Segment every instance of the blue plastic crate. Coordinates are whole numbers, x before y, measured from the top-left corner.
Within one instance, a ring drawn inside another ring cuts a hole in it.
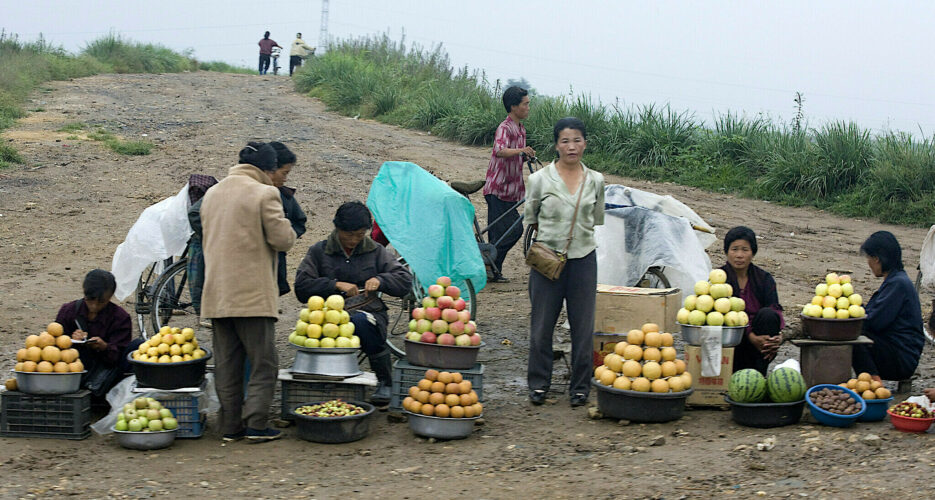
[[[206,416],[200,412],[199,397],[190,394],[170,393],[162,393],[154,398],[172,412],[179,425],[177,435],[178,438],[198,438],[202,436],[204,432],[206,421]]]

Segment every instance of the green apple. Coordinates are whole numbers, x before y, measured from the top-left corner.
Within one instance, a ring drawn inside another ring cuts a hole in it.
[[[308,308],[304,308],[300,311],[299,315],[299,319],[302,321],[307,323],[309,318],[309,314],[310,312]]]
[[[714,306],[714,310],[722,314],[725,314],[731,311],[731,303],[728,298],[722,297],[723,298],[718,298],[715,302]]]
[[[846,283],[841,285],[842,294],[844,297],[848,297],[854,293],[853,285],[849,283]]]
[[[130,410],[134,410],[135,412],[135,405],[131,402],[132,403],[125,404],[123,408],[123,410],[125,414],[129,412]]]
[[[125,409],[124,411],[125,417],[126,419],[131,420],[135,418],[137,418],[137,411],[138,410],[130,408],[132,409]]]
[[[849,317],[858,318],[863,317],[864,313],[863,307],[856,305],[851,305],[848,309]]]
[[[144,428],[148,426],[149,421],[148,417],[144,416],[138,416],[137,419],[142,427]]]
[[[689,319],[691,311],[685,308],[681,308],[677,314],[677,322],[683,324],[689,324]]]
[[[862,305],[862,298],[860,294],[854,293],[855,294],[851,294],[848,298],[851,305],[855,305],[860,306]]]
[[[738,311],[738,325],[736,326],[744,326],[748,325],[749,321],[749,317],[745,311]]]
[[[828,286],[828,295],[836,299],[842,296],[843,292],[842,288],[840,284],[832,284]]]
[[[827,319],[835,319],[836,317],[837,312],[835,308],[831,307],[824,307],[822,313],[822,318]]]
[[[699,296],[708,294],[710,289],[710,284],[706,281],[698,281],[694,286],[694,290],[695,294]]]
[[[696,309],[697,310],[690,311],[689,318],[689,324],[697,326],[700,326],[704,324],[706,319],[706,314],[700,310]]]
[[[849,317],[849,313],[848,309],[838,309],[836,312],[836,318],[839,319],[848,319]]]
[[[341,336],[336,339],[335,340],[335,346],[339,348],[350,348],[351,346],[351,342],[349,338],[344,336]]]
[[[849,299],[846,297],[839,297],[836,302],[836,308],[839,309],[848,309],[851,304],[850,303]]]
[[[160,418],[164,419],[173,417],[172,411],[167,408],[163,408],[159,410],[159,412]]]
[[[724,324],[724,317],[722,313],[715,311],[713,311],[707,314],[706,321],[707,325],[714,326],[720,326]]]
[[[731,311],[745,311],[745,301],[738,297],[731,297],[729,298],[731,305]]]
[[[137,432],[141,431],[142,427],[142,426],[141,422],[137,419],[134,418],[127,422],[128,430],[132,432]]]
[[[725,270],[720,269],[713,269],[709,274],[709,281],[713,284],[721,284],[726,283],[727,277]]]
[[[739,316],[737,311],[728,311],[724,316],[724,324],[727,326],[744,326],[739,324],[738,325]]]
[[[686,310],[691,311],[696,308],[696,302],[697,296],[693,294],[686,297],[684,301],[683,300],[683,305]]]
[[[820,283],[822,284],[817,285],[815,290],[815,294],[822,297],[826,296],[828,293],[828,285],[824,283]]]
[[[696,309],[706,314],[712,310],[714,306],[714,299],[709,295],[699,295],[696,301]]]
[[[115,430],[120,431],[127,431],[128,429],[128,425],[127,421],[123,420],[118,420],[115,425]]]
[[[830,273],[826,275],[826,282],[829,286],[836,284],[840,284],[840,280],[839,276],[835,273]]]
[[[155,419],[157,420],[153,420],[149,421],[148,426],[149,429],[154,432],[163,430],[163,423],[161,419]]]
[[[165,430],[172,430],[178,428],[178,422],[176,418],[170,417],[162,418],[162,422]]]
[[[320,346],[320,340],[316,338],[302,338],[305,339],[303,343],[305,347],[312,348],[316,348]]]
[[[160,419],[161,417],[159,410],[155,409],[150,409],[146,411],[146,418],[151,421],[153,420]]]
[[[358,336],[354,335],[350,338],[351,343],[351,347],[354,348],[359,348],[361,344],[360,342],[360,338]]]
[[[138,398],[134,401],[134,405],[137,410],[139,410],[144,409],[148,407],[148,402],[146,398]]]
[[[126,417],[124,413],[123,412],[119,412],[117,418],[118,421],[122,420],[126,420]]]

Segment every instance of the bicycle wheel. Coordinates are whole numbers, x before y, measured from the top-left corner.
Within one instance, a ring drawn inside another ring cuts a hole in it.
[[[141,335],[144,339],[149,337],[148,330],[151,324],[150,319],[154,292],[159,279],[163,275],[165,270],[171,266],[173,259],[170,258],[163,261],[155,262],[146,267],[140,276],[135,294],[136,298],[135,307],[135,311],[137,318],[137,324]]]
[[[164,326],[169,326],[183,328],[189,327],[198,330],[200,318],[194,307],[188,284],[187,266],[188,259],[181,259],[171,266],[159,280],[155,289],[151,314],[151,323],[155,333]]]
[[[644,274],[636,284],[635,286],[641,288],[671,288],[668,278],[664,275],[663,268],[654,266],[649,268],[648,268]]]
[[[389,322],[387,328],[387,345],[393,355],[400,359],[405,359],[405,337],[409,330],[412,310],[418,307],[422,307],[422,300],[426,297],[418,278],[413,274],[413,281],[412,288],[406,296],[400,298],[383,295],[382,299],[387,307]],[[478,304],[475,290],[472,282],[468,278],[464,285],[461,298],[466,302],[466,310],[470,311],[472,320],[476,320],[477,308]],[[400,262],[406,265],[401,258]]]
[[[531,226],[527,226],[524,236],[524,243],[523,247],[524,251],[524,256],[527,254],[533,242],[533,238],[534,232],[533,228]]]

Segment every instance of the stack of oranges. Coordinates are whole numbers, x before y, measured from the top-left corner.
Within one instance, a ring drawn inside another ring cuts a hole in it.
[[[78,351],[72,347],[72,339],[65,335],[61,324],[54,322],[49,324],[45,330],[36,335],[29,335],[26,339],[24,348],[18,350],[16,356],[17,362],[15,366],[15,371],[26,372],[55,373],[72,373],[84,371],[84,367],[79,357]]]

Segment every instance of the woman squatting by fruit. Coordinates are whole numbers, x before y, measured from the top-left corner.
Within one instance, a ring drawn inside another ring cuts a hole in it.
[[[524,219],[536,232],[536,240],[557,253],[567,252],[567,260],[558,278],[553,281],[534,269],[530,269],[529,290],[531,304],[530,347],[527,376],[530,402],[537,405],[543,404],[551,382],[553,359],[553,333],[563,302],[567,303],[568,318],[571,326],[572,370],[569,390],[571,406],[585,405],[589,395],[592,360],[592,337],[594,321],[597,278],[596,244],[593,227],[604,224],[604,180],[601,174],[586,167],[581,160],[587,144],[587,135],[584,122],[569,116],[558,121],[552,130],[558,159],[528,178]]]
[[[771,274],[751,262],[758,249],[755,233],[749,227],[739,226],[729,230],[724,239],[724,250],[727,262],[720,268],[727,274],[727,282],[733,289],[733,295],[744,300],[745,310],[750,320],[740,344],[736,347],[733,368],[734,372],[748,368],[756,369],[765,376],[769,364],[775,357],[782,340],[780,332],[786,325],[782,313],[783,309],[779,302],[776,284]]]
[[[83,298],[63,304],[56,317],[56,321],[63,327],[63,335],[68,336],[73,340],[85,342],[73,344],[86,371],[81,382],[82,387],[90,390],[95,398],[103,398],[106,394],[120,379],[122,374],[130,371],[127,353],[137,348],[143,339],[132,340],[131,319],[125,310],[111,301],[116,288],[116,281],[113,273],[96,268],[86,275],[83,282]]]
[[[891,232],[879,231],[870,236],[860,247],[860,251],[867,259],[868,266],[875,277],[884,277],[883,283],[866,304],[866,317],[863,323],[863,334],[873,340],[873,345],[855,345],[852,365],[856,373],[867,372],[876,380],[903,380],[912,376],[918,364],[924,344],[923,322],[918,294],[903,267],[900,244]]]
[[[386,305],[376,294],[380,292],[400,298],[408,293],[412,284],[412,276],[389,251],[372,240],[367,234],[372,226],[371,214],[366,206],[358,201],[343,203],[338,209],[333,220],[335,228],[328,238],[311,246],[298,268],[294,288],[299,302],[306,303],[311,296],[327,296],[338,293],[350,299],[347,304],[363,303],[350,317],[356,335],[360,336],[362,349],[368,357],[371,367],[378,379],[378,385],[370,400],[376,407],[389,404],[392,392],[392,370],[390,350],[386,344],[388,318]],[[360,297],[359,289],[365,292]]]

